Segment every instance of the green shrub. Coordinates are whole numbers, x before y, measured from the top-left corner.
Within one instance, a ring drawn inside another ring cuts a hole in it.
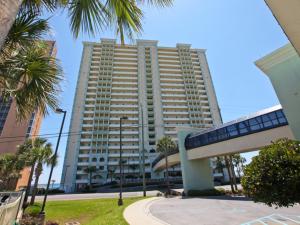
[[[300,142],[283,138],[285,139],[280,139],[274,142],[269,146],[262,148],[258,156],[254,157],[251,163],[244,168],[244,175],[241,182],[245,194],[250,197],[256,202],[263,202],[269,206],[284,207],[288,207],[298,203],[300,203]]]
[[[189,190],[187,194],[189,196],[218,196],[225,195],[225,193],[226,193],[224,189],[220,188],[216,189],[214,187],[214,189],[198,190]]]
[[[30,205],[26,208],[24,213],[31,216],[35,216],[39,215],[39,214],[41,210],[41,204],[39,203],[35,203],[32,205]]]

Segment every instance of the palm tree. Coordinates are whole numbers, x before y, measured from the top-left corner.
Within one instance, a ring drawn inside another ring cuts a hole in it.
[[[112,182],[113,176],[116,169],[114,168],[109,168],[108,171],[110,178],[110,182]]]
[[[15,1],[7,0],[0,0],[0,5],[5,8],[0,8],[1,12],[0,17],[0,31],[1,35],[0,44],[0,49],[1,49],[7,35],[17,15],[20,10],[32,11],[38,13],[42,13],[45,9],[51,13],[57,9],[62,9],[67,10],[70,21],[70,29],[76,39],[81,31],[93,35],[103,29],[115,27],[120,36],[121,42],[124,44],[125,34],[130,38],[132,38],[133,33],[139,33],[141,30],[141,21],[144,15],[138,5],[147,4],[161,7],[170,6],[174,0],[146,0],[148,1],[140,0],[42,0],[13,0]]]
[[[32,179],[36,165],[38,160],[39,154],[36,154],[39,150],[47,145],[47,140],[43,138],[36,137],[31,139],[26,139],[24,143],[23,144],[18,146],[17,155],[19,155],[19,158],[24,162],[25,166],[30,167],[30,173],[29,178],[27,183],[27,187],[24,200],[24,205],[27,201],[30,191]]]
[[[23,153],[23,157],[27,157],[27,165],[31,165],[31,168],[34,168],[35,179],[30,204],[34,203],[37,192],[39,178],[42,173],[43,169],[43,165],[46,164],[48,165],[53,162],[53,153],[51,143],[48,143],[46,139],[42,138],[35,138],[34,140],[30,139],[31,141],[31,145],[29,140],[24,143],[29,145],[26,146],[31,146],[31,148],[28,148],[26,152]],[[28,184],[29,182],[29,189],[31,180],[29,179]]]
[[[93,173],[97,172],[97,170],[95,166],[90,166],[86,168],[85,167],[84,172],[85,172],[89,174],[89,183],[88,186],[89,184],[89,189],[91,189],[92,181],[92,177]]]
[[[9,33],[0,54],[0,83],[2,91],[1,96],[4,100],[12,98],[16,101],[17,117],[20,121],[21,120],[29,117],[33,111],[37,109],[45,116],[48,112],[47,108],[54,109],[58,107],[58,101],[57,96],[60,91],[60,86],[59,84],[62,79],[62,70],[57,60],[48,54],[49,48],[46,44],[37,40],[43,36],[49,29],[47,20],[40,19],[36,19],[36,14],[32,13],[26,13],[22,11],[18,16]]]
[[[14,189],[16,180],[20,177],[20,172],[24,167],[24,162],[21,160],[19,160],[18,155],[14,154],[7,153],[5,154],[0,155],[0,175],[2,186],[1,184],[0,190],[7,190]]]
[[[170,192],[169,176],[168,173],[168,157],[167,157],[169,152],[173,150],[177,147],[175,143],[169,136],[165,136],[158,141],[157,146],[157,151],[162,153],[163,154],[164,154],[166,166],[166,178],[167,190],[167,194],[171,193]]]
[[[216,165],[215,168],[217,171],[222,173],[222,174],[224,178],[224,168],[227,166],[225,166],[223,157],[217,157],[216,161]]]

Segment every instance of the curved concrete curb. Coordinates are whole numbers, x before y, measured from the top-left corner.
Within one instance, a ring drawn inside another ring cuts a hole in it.
[[[153,216],[150,211],[150,207],[154,202],[164,199],[161,197],[153,197],[151,198],[150,198],[138,201],[128,206],[124,211],[123,215],[126,221],[131,225],[139,225],[143,224],[146,225],[169,225],[169,224]]]

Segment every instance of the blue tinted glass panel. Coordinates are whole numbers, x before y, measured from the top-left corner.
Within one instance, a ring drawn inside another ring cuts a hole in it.
[[[227,131],[230,137],[237,136],[238,134],[238,132],[235,125],[231,125],[227,127]]]
[[[227,138],[226,128],[222,128],[218,130],[218,138],[219,140],[223,140]]]
[[[258,118],[254,118],[249,120],[250,129],[253,131],[255,131],[261,129],[261,125],[257,119]]]
[[[272,123],[269,117],[267,116],[269,115],[264,115],[262,116],[263,124],[265,128],[273,126],[272,125]]]
[[[287,123],[287,122],[286,118],[282,117],[278,119],[281,124],[283,124]]]
[[[278,125],[279,123],[278,119],[274,119],[273,121],[272,119],[272,124],[274,125]]]
[[[277,113],[273,112],[269,114],[269,118],[272,120],[278,119],[277,118],[276,114]]]
[[[202,134],[204,135],[200,135],[200,139],[201,145],[205,145],[208,144],[208,135],[206,134]]]
[[[276,113],[278,118],[279,117],[285,117],[281,109],[280,111],[277,111]]]
[[[213,142],[217,141],[217,132],[215,131],[211,131],[213,132],[209,132],[208,135],[208,140],[209,142]]]
[[[244,122],[240,122],[238,125],[239,130],[240,134],[244,134],[248,132],[246,121]]]

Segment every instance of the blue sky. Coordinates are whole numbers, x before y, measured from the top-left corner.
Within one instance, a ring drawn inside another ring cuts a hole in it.
[[[232,120],[258,110],[278,104],[278,100],[269,80],[254,64],[256,60],[289,42],[269,10],[263,0],[190,0],[186,1],[176,0],[172,8],[158,9],[151,7],[143,7],[145,15],[143,26],[144,32],[137,38],[144,39],[158,40],[160,46],[174,46],[178,43],[191,43],[193,48],[202,48],[207,49],[207,56],[219,104],[224,122]],[[107,30],[100,33],[93,37],[82,35],[75,40],[70,32],[68,19],[65,13],[59,11],[49,20],[53,30],[51,37],[57,41],[58,52],[57,56],[61,61],[65,76],[65,80],[62,85],[64,91],[60,96],[61,107],[68,111],[64,131],[68,132],[75,90],[79,69],[82,50],[82,41],[98,41],[102,38],[115,38],[115,32]],[[44,120],[39,134],[57,133],[61,122],[62,115],[51,113]],[[54,171],[53,178],[57,183],[60,179],[67,138],[63,136],[59,149],[59,164]],[[41,178],[40,183],[46,183],[49,169],[45,169],[44,173]],[[254,153],[246,153],[247,160],[252,157]],[[56,145],[56,138],[51,138],[49,141]]]

